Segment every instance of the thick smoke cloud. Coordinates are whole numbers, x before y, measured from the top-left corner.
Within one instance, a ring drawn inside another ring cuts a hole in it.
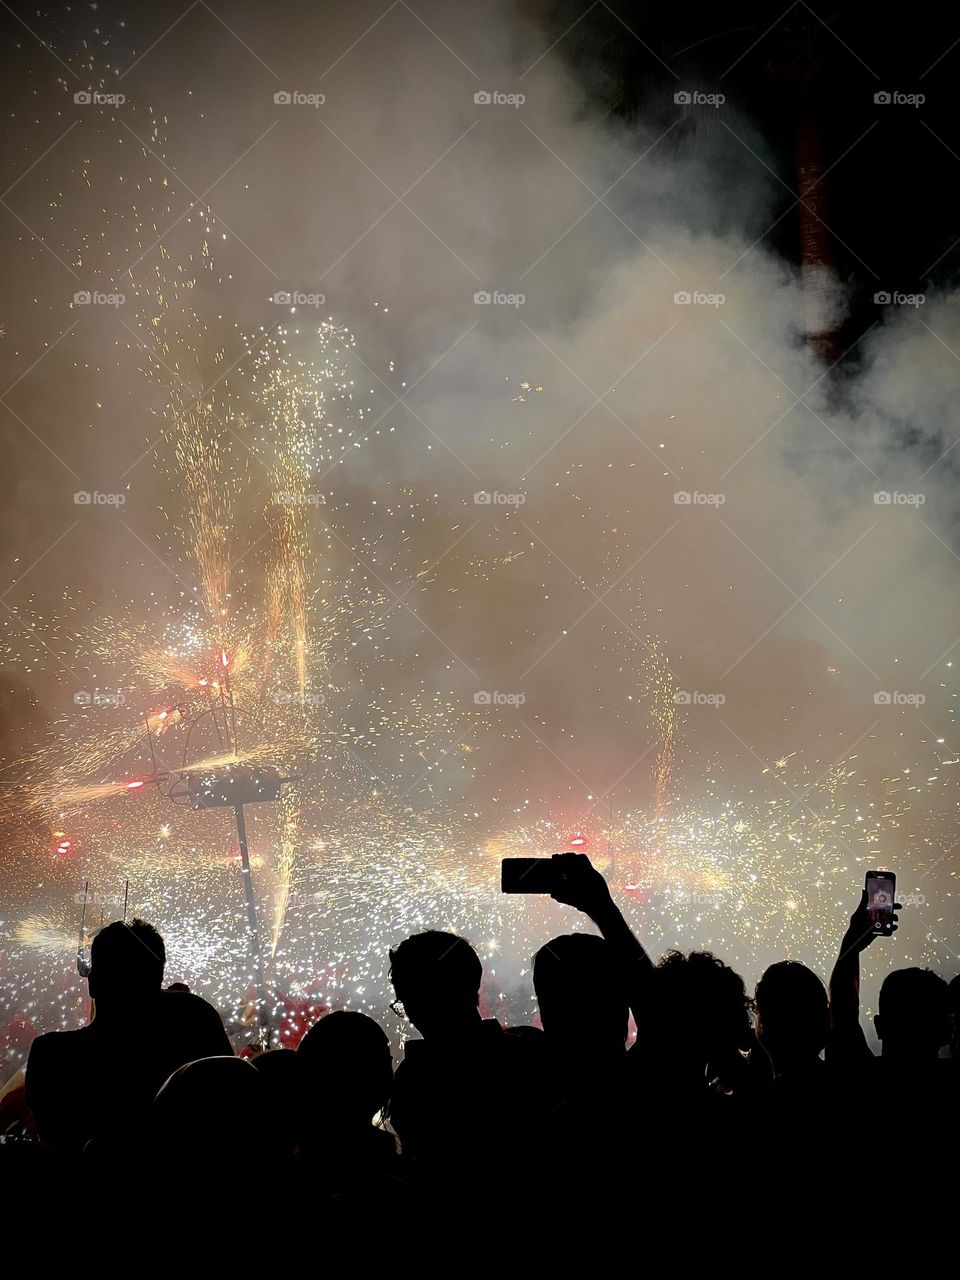
[[[932,740],[950,737],[948,669],[957,633],[954,453],[960,312],[951,297],[930,297],[921,308],[884,312],[861,343],[855,372],[828,374],[803,343],[804,308],[798,273],[768,248],[777,187],[760,129],[729,104],[678,111],[675,128],[606,119],[536,22],[507,5],[436,5],[284,7],[283,17],[256,5],[234,5],[230,31],[197,11],[127,76],[130,134],[103,122],[62,143],[76,174],[88,170],[111,235],[128,220],[120,251],[95,235],[69,249],[74,213],[62,205],[43,218],[46,232],[70,260],[109,280],[156,237],[129,227],[130,193],[156,160],[141,153],[151,107],[163,118],[172,221],[201,193],[215,210],[214,273],[200,278],[193,306],[249,331],[276,323],[275,290],[323,291],[329,313],[357,331],[357,351],[344,357],[386,434],[327,481],[345,536],[377,528],[372,504],[417,503],[405,564],[426,568],[425,580],[390,617],[396,681],[416,684],[430,671],[436,685],[494,724],[462,802],[489,807],[492,827],[522,801],[575,818],[612,785],[623,804],[652,805],[654,753],[619,781],[656,736],[641,658],[660,644],[677,689],[725,697],[723,705],[678,709],[679,751],[670,795],[695,800],[708,774],[733,789],[758,787],[771,760],[797,751],[816,776],[850,751],[876,794]],[[32,389],[22,410],[70,461],[80,432],[86,473],[110,473],[142,451],[158,401],[137,373],[137,345],[117,329],[106,425],[90,430],[86,415],[103,377],[102,335],[85,324],[49,362],[62,390]],[[90,540],[77,555],[81,597],[91,600],[104,578],[134,589],[129,544]],[[30,308],[36,277],[16,271],[11,337],[21,353],[74,317]],[[45,546],[64,516],[25,472],[13,495],[11,524],[39,515],[33,536]],[[164,492],[156,476],[141,466],[130,483],[131,523],[141,529]],[[476,709],[478,690],[523,694],[523,707]],[[116,34],[107,56],[125,67],[160,31],[125,50]],[[323,106],[274,104],[275,92],[323,93]],[[368,567],[389,582],[394,548],[379,546]],[[881,692],[926,696],[923,707],[877,703]],[[59,575],[53,559],[35,589],[55,597]],[[193,219],[168,234],[170,251],[196,234]],[[475,102],[475,94],[523,95],[523,103]],[[52,280],[60,268],[38,252],[38,270]],[[39,209],[46,187],[38,174],[28,193]],[[891,863],[908,852],[892,843],[882,850]],[[476,302],[475,294],[512,295],[513,301]],[[516,496],[483,505],[477,491]]]

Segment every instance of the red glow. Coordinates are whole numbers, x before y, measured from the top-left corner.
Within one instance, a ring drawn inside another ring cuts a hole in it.
[[[130,780],[126,785],[127,790],[135,790],[143,788],[145,784],[145,780],[141,779]]]
[[[54,838],[57,842],[53,856],[56,858],[66,858],[72,856],[73,844],[72,840],[66,837],[65,833],[61,832],[54,832]]]
[[[574,851],[581,851],[588,847],[589,843],[588,839],[581,832],[577,832],[569,837],[568,844],[570,849]]]

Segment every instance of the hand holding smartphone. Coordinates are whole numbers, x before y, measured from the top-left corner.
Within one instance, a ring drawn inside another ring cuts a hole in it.
[[[507,893],[553,894],[557,883],[557,869],[554,858],[503,858],[501,865],[501,891]]]
[[[867,918],[875,935],[882,936],[891,936],[896,927],[895,909],[898,905],[896,901],[896,875],[889,871],[867,871],[865,880],[866,908]]]
[[[501,887],[503,892],[549,894],[556,902],[573,907],[589,916],[596,923],[607,917],[613,906],[609,888],[604,877],[592,864],[588,856],[582,853],[564,852],[545,858],[506,858],[501,863]]]

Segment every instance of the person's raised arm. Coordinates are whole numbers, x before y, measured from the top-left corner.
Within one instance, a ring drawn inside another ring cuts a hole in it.
[[[879,936],[875,931],[868,910],[866,889],[864,889],[842,940],[829,982],[831,1029],[827,1052],[828,1059],[839,1061],[869,1055],[869,1049],[859,1020],[860,954]],[[894,916],[891,933],[896,930],[898,917]],[[898,902],[894,910],[901,909]]]
[[[636,1004],[642,1003],[642,990],[653,968],[652,962],[614,901],[603,875],[595,868],[585,854],[563,853],[552,856],[559,871],[557,886],[551,894],[554,900],[578,909],[591,919],[615,953],[623,971],[632,1009],[638,1021],[642,1015]]]

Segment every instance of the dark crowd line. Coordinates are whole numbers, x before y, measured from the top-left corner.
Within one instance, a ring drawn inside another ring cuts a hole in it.
[[[946,1228],[945,1205],[932,1209],[940,1188],[951,1196],[960,1085],[960,985],[924,968],[893,968],[883,980],[875,1023],[880,1053],[872,1052],[860,1022],[859,955],[877,941],[864,894],[843,937],[827,987],[809,967],[789,959],[769,966],[751,997],[739,975],[711,953],[671,951],[654,963],[626,922],[601,875],[583,854],[561,854],[555,899],[581,911],[599,931],[554,937],[532,959],[540,1027],[504,1025],[479,1013],[482,961],[464,938],[435,930],[408,937],[388,953],[396,1009],[416,1031],[395,1063],[382,1026],[361,1012],[330,1011],[311,1027],[297,1047],[236,1057],[216,1008],[178,983],[164,989],[165,943],[144,920],[107,924],[93,938],[88,982],[96,1016],[80,1029],[40,1035],[31,1045],[21,1097],[0,1103],[0,1209],[12,1214],[79,1201],[83,1218],[109,1231],[153,1221],[229,1224],[239,1243],[264,1231],[274,1247],[278,1219],[294,1249],[340,1228],[380,1266],[396,1247],[459,1240],[458,1264],[489,1268],[489,1244],[534,1239],[556,1264],[601,1239],[634,1256],[654,1240],[672,1255],[713,1254],[757,1269],[772,1248],[781,1263],[818,1257],[834,1229],[862,1219],[865,1265],[887,1266],[897,1251],[897,1215],[909,1203]]]

